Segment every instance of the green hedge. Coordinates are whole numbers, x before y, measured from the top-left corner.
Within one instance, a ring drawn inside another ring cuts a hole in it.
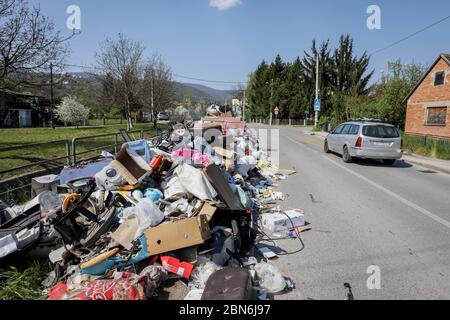
[[[450,160],[450,139],[442,139],[426,136],[404,135],[404,148],[407,152],[436,158],[446,160]]]

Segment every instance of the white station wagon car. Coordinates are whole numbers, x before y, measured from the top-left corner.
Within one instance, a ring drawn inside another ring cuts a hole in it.
[[[400,133],[395,126],[381,122],[359,121],[352,121],[340,125],[327,136],[324,145],[324,151],[327,153],[334,152],[343,156],[344,162],[349,163],[353,161],[353,158],[368,159],[374,159],[383,160],[386,165],[393,165],[395,161],[401,159],[403,155],[403,147],[402,138]]]

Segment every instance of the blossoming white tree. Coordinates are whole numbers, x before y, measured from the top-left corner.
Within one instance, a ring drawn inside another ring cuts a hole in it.
[[[71,123],[76,125],[77,127],[81,124],[89,119],[90,109],[86,107],[75,99],[74,97],[65,97],[60,105],[57,106],[55,112],[58,118],[62,121],[66,123]]]

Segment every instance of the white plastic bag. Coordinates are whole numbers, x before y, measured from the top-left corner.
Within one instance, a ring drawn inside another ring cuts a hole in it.
[[[135,214],[138,218],[139,224],[139,228],[137,233],[135,239],[139,238],[145,231],[147,229],[151,227],[155,227],[165,220],[165,216],[156,205],[148,198],[144,198],[138,202],[137,206],[125,209],[122,214],[121,218],[126,219],[131,216]]]
[[[280,293],[285,290],[287,285],[285,279],[279,270],[274,266],[264,262],[255,265],[254,267],[257,276],[260,281],[261,287],[271,294],[275,294]]]
[[[244,177],[246,177],[248,176],[248,172],[256,168],[257,164],[257,162],[255,158],[251,156],[244,156],[246,157],[241,157],[238,162],[236,169],[237,172]]]
[[[191,281],[189,285],[190,290],[195,289],[203,290],[205,287],[208,280],[211,275],[222,268],[210,260],[204,257],[200,256],[199,255],[197,265],[194,269],[191,275]]]
[[[191,166],[186,164],[181,164],[176,168],[175,173],[179,178],[182,185],[183,185],[184,189],[197,198],[204,201],[207,200],[213,200],[217,197],[217,193],[206,177],[202,171]]]
[[[164,194],[165,200],[170,201],[178,200],[182,198],[187,197],[187,192],[183,186],[181,182],[179,177],[175,176],[167,183],[167,184],[164,188]]]

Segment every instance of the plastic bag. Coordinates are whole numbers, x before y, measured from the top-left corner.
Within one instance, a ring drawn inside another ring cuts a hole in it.
[[[191,214],[193,210],[193,208],[188,201],[189,200],[183,199],[179,199],[181,200],[176,201],[168,206],[167,206],[165,210],[165,214],[166,216],[170,216],[176,213],[180,213],[180,212],[187,215]]]
[[[213,200],[217,197],[217,193],[202,171],[186,164],[182,164],[176,168],[175,173],[179,178],[182,185],[183,185],[184,189],[197,198],[204,201],[207,200]]]
[[[195,289],[203,290],[205,287],[208,280],[211,275],[222,268],[210,260],[204,257],[199,256],[197,265],[194,269],[191,274],[191,281],[189,285],[190,290]]]
[[[257,163],[256,159],[251,156],[244,156],[246,157],[241,157],[236,167],[236,171],[241,175],[244,177],[248,177],[248,172],[256,168]]]
[[[139,238],[149,227],[155,227],[159,225],[165,218],[165,216],[156,205],[148,198],[144,198],[138,202],[137,206],[128,208],[124,210],[121,215],[121,219],[126,219],[134,214],[137,215],[139,222],[139,228],[136,235],[135,234],[135,239]]]
[[[273,294],[280,293],[286,289],[287,284],[285,279],[279,270],[274,266],[264,262],[254,265],[254,269],[258,278],[259,278],[261,287],[265,289],[268,293]]]
[[[50,217],[56,214],[58,210],[61,210],[63,201],[64,201],[64,196],[48,191],[44,192],[38,196],[40,205],[41,213],[41,217],[46,218]]]

